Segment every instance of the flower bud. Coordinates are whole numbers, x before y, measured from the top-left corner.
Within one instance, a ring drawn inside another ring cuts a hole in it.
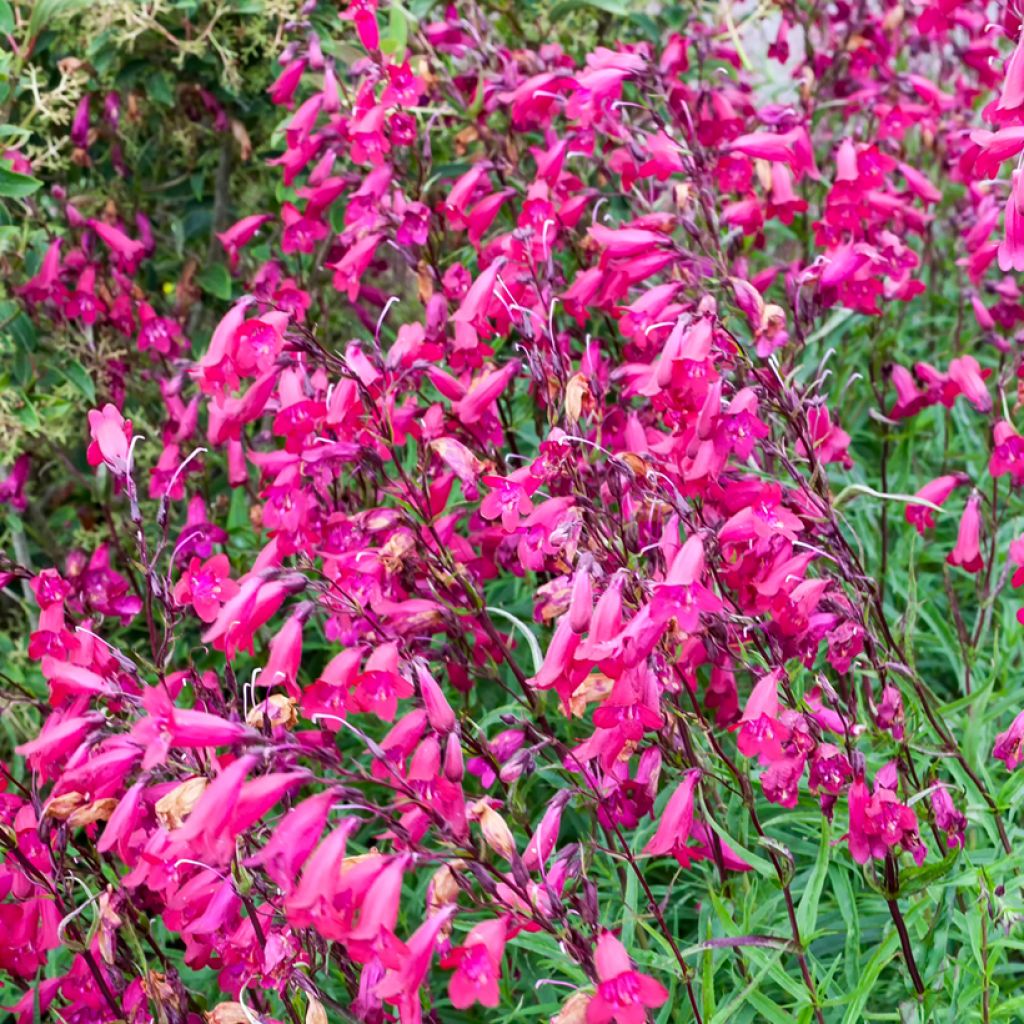
[[[455,783],[461,782],[464,772],[464,760],[460,740],[454,731],[447,736],[444,760],[444,774],[449,781]]]
[[[593,589],[590,573],[585,569],[577,569],[573,581],[569,606],[570,625],[574,633],[581,634],[588,629],[593,613]]]
[[[594,401],[589,384],[585,375],[581,373],[577,373],[569,379],[566,386],[564,403],[566,419],[574,425],[578,422],[584,413],[593,409]]]
[[[428,886],[427,895],[427,902],[428,916],[438,912],[448,906],[456,903],[459,895],[459,888],[455,872],[456,868],[464,866],[463,861],[455,861],[439,868],[433,876]]]
[[[329,1019],[322,1003],[313,996],[309,996],[309,1000],[305,1016],[305,1024],[329,1024]]]
[[[291,729],[298,723],[298,717],[295,700],[282,694],[272,694],[266,700],[259,703],[250,710],[246,718],[247,724],[258,729],[263,727],[264,721],[268,721],[272,728],[280,728]]]
[[[204,1014],[206,1024],[251,1024],[251,1019],[242,1004],[235,1002],[223,1002],[216,1005],[213,1010]]]
[[[511,860],[516,851],[514,838],[510,829],[502,816],[483,799],[472,806],[471,812],[476,818],[480,826],[483,837],[488,846],[497,854],[507,860]]]
[[[421,695],[429,723],[435,731],[442,734],[451,732],[455,726],[455,716],[451,707],[438,684],[423,666],[418,666],[417,673]]]
[[[587,1009],[592,997],[589,993],[579,990],[572,994],[562,1006],[558,1013],[550,1018],[550,1024],[585,1024],[587,1016]]]

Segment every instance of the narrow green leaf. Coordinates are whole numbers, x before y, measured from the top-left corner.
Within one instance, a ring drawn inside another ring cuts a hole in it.
[[[822,891],[828,870],[830,846],[830,831],[828,818],[822,816],[822,835],[817,857],[797,908],[797,921],[801,937],[804,942],[815,929]]]
[[[899,941],[897,933],[893,930],[885,938],[860,974],[858,982],[850,995],[850,1000],[843,1018],[842,1024],[859,1024],[863,1019],[863,1010],[882,970],[896,953]]]
[[[621,940],[628,950],[632,948],[636,928],[638,892],[639,888],[635,871],[629,871],[626,883],[624,903],[624,911],[621,935]]]
[[[388,26],[386,32],[382,34],[380,41],[380,48],[383,53],[393,56],[397,61],[403,61],[408,39],[408,23],[407,16],[398,4],[391,4]]]

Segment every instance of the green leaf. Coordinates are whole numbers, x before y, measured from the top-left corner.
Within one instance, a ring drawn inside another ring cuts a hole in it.
[[[590,8],[597,11],[620,17],[628,17],[631,13],[627,7],[618,0],[564,0],[552,8],[549,16],[552,26],[557,25],[560,21],[573,12]]]
[[[86,6],[87,0],[35,0],[28,25],[28,40],[35,40],[52,20],[70,18],[79,9]]]
[[[23,405],[17,410],[17,417],[24,427],[30,432],[34,432],[39,430],[41,426],[41,421],[34,405],[27,398],[23,396]]]
[[[174,106],[174,94],[167,77],[161,70],[151,74],[148,80],[148,94],[156,103],[169,108]]]
[[[859,976],[858,983],[852,992],[842,1024],[857,1024],[864,1019],[862,1012],[882,970],[896,953],[899,940],[897,933],[893,930],[886,937]]]
[[[793,1017],[766,996],[754,990],[747,994],[747,1000],[758,1012],[764,1020],[777,1024],[792,1024]]]
[[[250,526],[248,496],[243,488],[236,488],[232,493],[228,512],[227,527],[228,531],[233,534],[246,529]]]
[[[949,873],[959,858],[960,849],[956,849],[940,862],[926,865],[920,867],[906,868],[900,873],[899,884],[899,896],[904,897],[920,892]]]
[[[624,904],[624,911],[621,935],[621,940],[627,949],[631,949],[634,940],[637,916],[637,905],[639,889],[636,872],[631,870],[627,876]]]
[[[814,932],[816,924],[821,895],[828,869],[830,846],[830,831],[828,819],[822,816],[822,837],[815,863],[801,897],[797,910],[797,920],[801,938],[806,941],[807,937]]]
[[[196,281],[205,292],[224,301],[229,301],[232,296],[232,280],[226,265],[214,263],[207,266],[197,274]]]
[[[847,984],[854,985],[858,976],[858,967],[860,959],[860,921],[853,888],[847,871],[844,867],[834,866],[829,875],[831,888],[835,896],[837,904],[845,926],[845,932],[843,966]]]
[[[94,382],[84,367],[76,360],[72,360],[64,364],[58,363],[57,368],[69,381],[77,387],[91,404],[95,403],[96,395]]]
[[[767,879],[777,880],[776,872],[769,861],[756,855],[723,829],[709,813],[705,819],[712,829],[761,876]]]
[[[0,197],[7,198],[23,198],[34,193],[43,185],[42,181],[36,178],[13,171],[7,164],[0,162]]]
[[[747,985],[732,1001],[721,1007],[708,1024],[725,1024],[735,1019],[738,1010],[751,994],[757,990],[763,978],[775,967],[780,955],[777,953],[763,964]]]
[[[0,0],[0,32],[6,34],[10,34],[13,30],[15,26],[14,12],[8,0]]]
[[[395,60],[401,62],[404,58],[408,37],[408,24],[407,15],[403,12],[398,4],[391,4],[388,28],[382,35],[380,41],[380,48],[383,53],[394,56]]]

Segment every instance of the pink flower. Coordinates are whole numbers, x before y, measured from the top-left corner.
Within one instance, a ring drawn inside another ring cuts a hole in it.
[[[1020,712],[1015,718],[1007,730],[997,735],[993,749],[993,757],[1003,761],[1009,771],[1014,771],[1024,760],[1024,712]]]
[[[968,500],[960,521],[956,545],[947,557],[947,564],[959,566],[969,573],[977,573],[982,569],[984,564],[980,551],[980,542],[981,520],[980,510],[981,498],[976,490]]]
[[[376,20],[377,0],[350,0],[347,10],[339,16],[344,20],[348,20],[354,23],[361,42],[365,49],[372,52],[379,48],[379,31]]]
[[[90,219],[87,224],[100,238],[108,248],[116,264],[127,273],[133,273],[145,252],[145,244],[131,239],[117,227],[95,219]]]
[[[761,764],[768,764],[783,757],[783,745],[790,737],[790,730],[779,718],[778,684],[782,673],[779,668],[760,678],[752,691],[745,707],[738,726],[737,747],[747,757],[757,756]]]
[[[947,834],[947,848],[952,849],[963,848],[965,844],[965,837],[964,833],[967,825],[966,817],[956,807],[945,784],[938,783],[932,789],[930,796],[930,801],[936,826]]]
[[[700,769],[692,769],[686,773],[683,780],[676,788],[662,812],[656,832],[644,847],[643,853],[653,856],[672,855],[684,867],[688,867],[691,861],[703,859],[699,847],[691,846],[689,840],[694,819],[694,790],[701,776]]]
[[[273,104],[291,107],[294,95],[307,66],[307,61],[303,59],[297,59],[288,62],[282,72],[267,90]]]
[[[986,413],[991,411],[993,403],[984,382],[984,377],[988,375],[988,371],[983,372],[975,359],[970,356],[962,356],[951,360],[948,370],[948,378],[956,387],[979,412]]]
[[[180,606],[191,605],[201,620],[206,623],[214,622],[224,602],[236,595],[239,589],[238,583],[230,578],[230,566],[227,555],[217,554],[201,563],[199,558],[193,557],[186,572],[181,577],[174,590],[174,599]]]
[[[88,420],[92,439],[87,452],[87,458],[90,465],[97,466],[104,464],[118,477],[126,476],[130,467],[129,463],[132,441],[132,422],[124,418],[115,405],[108,403],[100,410],[91,410],[88,415]]]
[[[674,616],[680,629],[688,633],[696,632],[699,626],[701,613],[710,614],[721,610],[724,606],[720,598],[701,582],[705,561],[703,543],[698,534],[687,539],[673,559],[663,583],[656,585],[651,609],[660,622]]]
[[[1024,35],[1022,35],[1005,68],[1002,87],[999,98],[995,106],[994,117],[986,109],[986,116],[992,121],[1005,124],[1019,122],[1024,111]]]
[[[297,677],[302,655],[302,640],[303,624],[312,607],[308,605],[289,617],[270,642],[268,660],[259,678],[260,685],[269,687],[283,685],[290,696],[296,699],[301,696],[301,691],[297,684]]]
[[[218,232],[216,236],[228,255],[229,264],[233,270],[238,264],[241,249],[251,241],[262,226],[274,218],[269,214],[257,214],[243,218],[224,231]]]
[[[1005,206],[1005,236],[998,249],[998,268],[1005,273],[1024,270],[1024,173],[1015,169],[1012,173],[1013,188]]]
[[[454,407],[459,420],[466,425],[475,424],[489,411],[500,395],[504,393],[520,369],[519,360],[513,360],[500,368],[475,379],[463,397],[456,402]],[[468,297],[454,317],[458,321],[463,308],[470,301]]]
[[[415,931],[406,944],[396,940],[384,961],[387,973],[376,989],[376,994],[385,1001],[396,1004],[401,1024],[420,1024],[422,1016],[420,989],[424,981],[437,944],[437,936],[455,910],[451,906],[431,916]]]
[[[643,1024],[647,1017],[647,1010],[659,1007],[668,1000],[668,991],[653,978],[635,970],[623,945],[612,933],[606,931],[598,938],[595,960],[598,977],[597,991],[586,1006],[586,1024],[607,1024],[612,1021],[622,1024]]]
[[[529,495],[538,486],[538,481],[530,477],[528,471],[520,471],[507,478],[494,475],[483,475],[482,482],[490,489],[480,506],[480,515],[487,520],[500,519],[503,529],[509,533],[513,532],[519,527],[520,517],[529,515],[533,507]]]
[[[423,664],[417,666],[417,677],[421,695],[429,724],[438,734],[448,734],[456,727],[455,715],[440,686]]]
[[[82,150],[88,146],[88,141],[90,122],[90,102],[91,98],[88,93],[81,97],[72,120],[70,135],[71,143]]]
[[[1015,487],[1024,484],[1024,439],[1008,421],[1001,420],[994,426],[993,449],[989,463],[989,471],[993,478],[1009,474]]]
[[[956,487],[968,482],[964,474],[950,474],[931,481],[918,490],[915,496],[936,505],[942,505]],[[924,535],[925,531],[935,527],[934,510],[924,505],[907,504],[904,515],[907,522],[915,527],[919,534]]]
[[[455,969],[449,983],[449,996],[456,1009],[466,1009],[478,1001],[483,1006],[494,1007],[498,1005],[499,997],[498,981],[501,975],[501,963],[507,938],[507,925],[504,917],[481,922],[473,927],[462,944],[452,949],[441,961],[441,966],[446,969]]]
[[[849,806],[849,830],[847,836],[852,857],[861,865],[873,858],[881,860],[894,848],[909,850],[918,864],[923,862],[926,850],[919,838],[916,815],[912,809],[899,801],[895,791],[881,784],[882,771],[875,785],[875,792],[871,795],[862,777],[851,785],[848,796]]]

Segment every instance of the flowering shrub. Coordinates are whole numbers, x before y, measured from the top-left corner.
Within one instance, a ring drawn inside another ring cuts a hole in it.
[[[39,392],[61,371],[90,398],[68,443],[21,434],[0,487],[11,545],[2,566],[6,603],[0,962],[14,1019],[161,1024],[550,1018],[553,1023],[1015,1019],[1021,913],[1018,801],[1024,732],[1019,686],[1024,548],[1018,511],[1024,464],[1020,272],[1024,255],[1024,42],[1016,9],[956,0],[670,5],[639,15],[609,0],[520,7],[354,2],[277,11],[279,54],[264,95],[235,94],[238,106],[276,111],[240,131],[206,85],[181,89],[221,137],[271,154],[243,188],[218,175],[206,234],[176,236],[165,208],[115,188],[104,202],[98,165],[120,144],[119,93],[84,91],[67,128],[84,179],[12,146],[0,184],[14,224],[42,234],[22,259],[13,315],[37,339],[67,338],[89,363],[32,357],[20,373]],[[176,32],[151,15],[189,59],[198,52],[188,3]],[[10,9],[19,63],[33,53],[33,25]],[[224,3],[208,13],[207,35],[246,6]]]

